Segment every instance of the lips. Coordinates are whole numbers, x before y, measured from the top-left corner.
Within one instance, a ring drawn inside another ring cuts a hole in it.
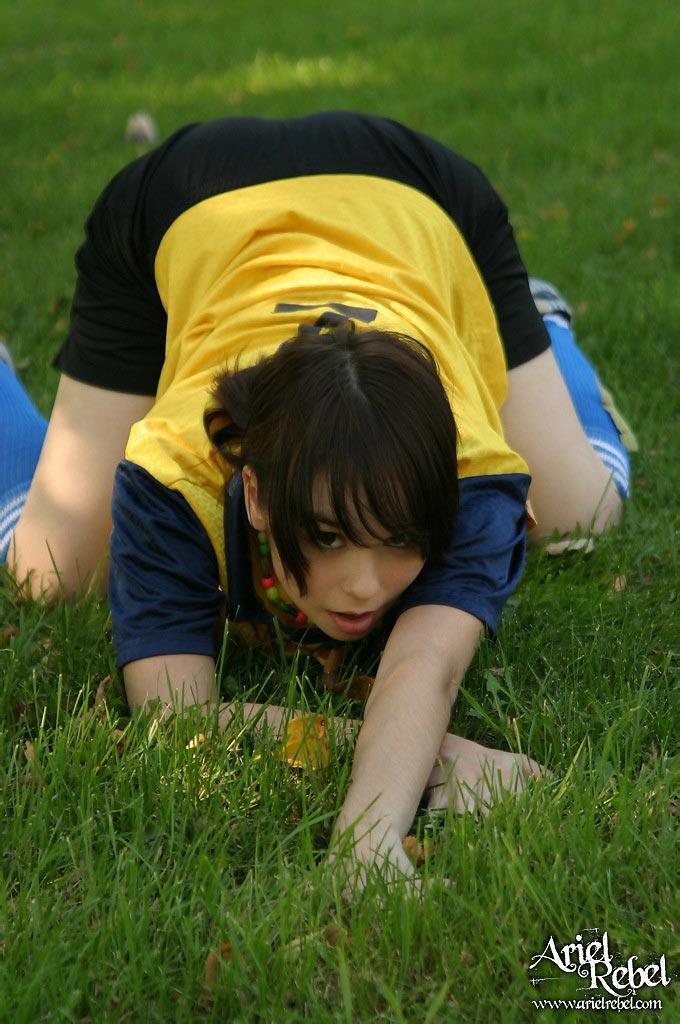
[[[377,612],[368,612],[357,615],[345,613],[338,613],[330,611],[329,614],[331,618],[341,631],[349,636],[357,636],[369,631],[374,625],[377,618]]]

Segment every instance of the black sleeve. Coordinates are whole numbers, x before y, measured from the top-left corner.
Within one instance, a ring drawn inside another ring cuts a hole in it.
[[[530,291],[527,272],[516,244],[506,205],[478,166],[430,137],[417,133],[428,152],[432,180],[437,182],[437,189],[443,206],[459,228],[484,281],[496,314],[509,368],[522,364],[550,347],[550,339],[542,318],[537,310]]]
[[[159,147],[128,165],[116,175],[100,195],[85,224],[85,240],[76,253],[77,278],[68,335],[51,365],[77,379],[94,386],[136,394],[155,395],[164,358],[167,318],[155,283],[154,262],[159,241],[155,204],[163,201],[154,188],[154,180],[168,152],[192,125],[174,134]]]
[[[118,668],[131,661],[158,655],[189,653],[216,656],[224,595],[219,588],[219,574],[216,556],[204,528],[182,495],[163,486],[145,470],[128,460],[123,460],[116,469],[112,503],[113,526],[109,574],[109,601],[112,617],[114,647]]]

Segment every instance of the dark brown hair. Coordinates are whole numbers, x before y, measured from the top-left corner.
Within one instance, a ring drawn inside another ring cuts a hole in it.
[[[388,534],[403,537],[425,558],[438,558],[449,548],[458,504],[456,426],[434,357],[423,344],[404,334],[372,329],[357,330],[353,321],[345,319],[325,332],[302,324],[296,336],[250,367],[222,372],[215,379],[203,421],[207,434],[232,471],[251,465],[257,477],[259,503],[268,520],[283,566],[295,579],[302,596],[307,592],[305,576],[310,566],[299,545],[301,535],[318,544],[327,527],[317,524],[312,487],[319,476],[327,482],[333,517],[350,543],[360,543],[349,510],[349,499],[365,530],[374,537],[365,516],[366,509]],[[359,502],[362,487],[368,506]]]

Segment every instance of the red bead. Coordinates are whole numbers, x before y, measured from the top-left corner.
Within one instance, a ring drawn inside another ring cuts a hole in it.
[[[307,616],[302,610],[298,610],[294,620],[297,625],[304,625],[307,621]]]
[[[265,590],[270,588],[275,585],[275,580],[273,576],[268,577],[263,577],[260,581],[261,585]]]

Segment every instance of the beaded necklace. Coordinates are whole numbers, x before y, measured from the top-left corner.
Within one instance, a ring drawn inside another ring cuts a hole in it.
[[[266,532],[258,531],[257,536],[261,562],[261,575],[260,583],[268,599],[286,614],[288,618],[293,620],[290,624],[300,627],[307,624],[308,618],[304,612],[293,605],[286,603],[281,597],[274,572]]]
[[[321,680],[322,685],[332,692],[342,692],[351,699],[365,701],[373,684],[374,678],[368,675],[352,676],[350,680],[341,677],[341,667],[344,654],[345,644],[334,642],[329,638],[328,642],[323,641],[305,642],[304,649],[320,663],[323,669]],[[303,611],[284,601],[281,596],[273,569],[270,550],[265,531],[257,531],[257,541],[260,558],[261,576],[259,581],[267,599],[281,611],[285,626],[301,627],[308,624],[308,617]],[[297,641],[288,641],[287,652],[291,656],[299,649]]]

